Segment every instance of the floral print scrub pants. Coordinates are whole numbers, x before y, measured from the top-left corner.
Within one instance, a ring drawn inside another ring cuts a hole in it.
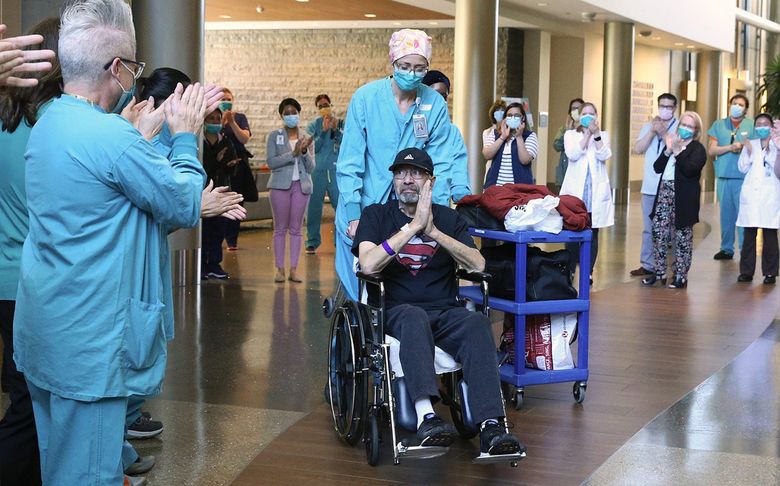
[[[686,279],[692,263],[692,251],[693,227],[675,228],[675,198],[674,181],[668,180],[663,180],[659,188],[655,210],[652,222],[653,251],[656,271],[656,275],[664,275],[667,267],[667,253],[673,234],[674,248],[673,268],[676,276]]]

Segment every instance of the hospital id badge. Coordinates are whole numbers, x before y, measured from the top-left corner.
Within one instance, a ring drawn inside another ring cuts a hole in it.
[[[414,132],[415,138],[422,139],[428,139],[429,135],[427,124],[427,119],[425,115],[419,114],[413,115],[413,122]]]
[[[284,143],[284,136],[280,134],[281,135],[277,135],[276,144],[279,145],[283,145]]]

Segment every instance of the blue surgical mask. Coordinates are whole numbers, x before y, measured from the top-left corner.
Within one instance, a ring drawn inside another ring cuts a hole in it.
[[[421,83],[424,76],[419,76],[412,72],[403,72],[394,67],[394,72],[393,77],[397,84],[399,88],[403,91],[409,91],[416,90]]]
[[[222,129],[222,125],[221,124],[217,124],[205,123],[204,126],[205,133],[210,134],[218,134],[220,133]]]
[[[219,103],[219,108],[221,112],[229,111],[232,110],[233,104],[231,101],[223,101]]]
[[[579,122],[583,127],[588,128],[592,121],[596,119],[595,115],[589,114],[584,114],[580,116]]]
[[[285,126],[289,128],[294,128],[298,126],[299,120],[299,115],[295,114],[296,115],[284,115],[283,118]]]
[[[497,123],[499,123],[504,119],[505,111],[503,110],[498,110],[494,112],[494,117]]]
[[[730,114],[732,118],[740,118],[744,115],[745,109],[741,106],[736,104],[732,104],[730,108]]]
[[[768,137],[769,137],[771,131],[771,127],[761,126],[759,127],[755,127],[755,132],[759,139],[764,139]]]
[[[694,131],[686,127],[682,126],[681,125],[678,129],[678,133],[680,137],[684,140],[687,140],[693,137],[694,133]]]
[[[133,80],[133,84],[130,89],[126,91],[118,79],[114,78],[114,80],[120,87],[122,91],[122,94],[119,98],[114,106],[111,110],[111,113],[120,114],[125,107],[130,103],[135,94],[136,90],[136,86],[135,79]],[[121,65],[127,69],[123,62]]]
[[[522,122],[522,118],[513,116],[511,116],[506,118],[506,123],[509,128],[514,130],[518,128]]]
[[[122,90],[123,92],[112,109],[110,113],[120,114],[125,107],[129,104],[134,96],[136,91],[136,87],[135,82],[130,90],[126,92],[123,87]],[[121,88],[121,83],[117,82]]]

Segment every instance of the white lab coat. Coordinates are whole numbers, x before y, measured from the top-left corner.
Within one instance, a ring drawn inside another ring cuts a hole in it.
[[[569,161],[565,176],[560,191],[560,195],[572,195],[582,199],[587,175],[587,168],[590,167],[592,187],[592,200],[591,204],[592,216],[592,228],[611,227],[614,223],[614,203],[606,163],[611,156],[610,140],[608,132],[601,132],[603,146],[598,150],[592,137],[586,149],[582,150],[580,144],[584,134],[575,130],[567,130],[564,135],[564,149]]]
[[[760,139],[748,141],[752,146],[752,153],[748,154],[747,149],[743,148],[738,161],[738,167],[741,172],[746,174],[741,191],[739,212],[736,225],[740,227],[749,227],[775,229],[780,228],[780,181],[774,174],[774,167],[777,154],[777,149],[773,142],[769,142],[767,152],[761,149]]]

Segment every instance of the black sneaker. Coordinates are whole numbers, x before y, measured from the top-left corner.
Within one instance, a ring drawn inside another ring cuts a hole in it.
[[[163,423],[160,421],[153,420],[148,413],[142,413],[142,415],[132,424],[128,427],[127,432],[128,438],[135,439],[147,439],[158,435],[163,432]]]
[[[210,267],[207,274],[208,278],[219,279],[229,279],[229,274],[223,270],[219,264],[217,264]]]
[[[481,454],[498,455],[513,454],[525,452],[526,448],[517,438],[505,431],[503,425],[496,423],[485,426],[480,433]]]
[[[715,254],[713,258],[716,260],[732,260],[733,258],[733,254],[728,253],[722,250]]]
[[[420,446],[439,446],[446,447],[452,444],[459,435],[455,427],[434,414],[431,413],[426,415],[417,432],[417,438],[420,442]]]
[[[753,276],[751,275],[744,274],[740,274],[738,277],[737,281],[741,283],[746,282],[750,282],[753,280]]]
[[[776,277],[774,276],[765,276],[764,281],[763,279],[763,284],[770,285],[774,285],[776,282]]]

